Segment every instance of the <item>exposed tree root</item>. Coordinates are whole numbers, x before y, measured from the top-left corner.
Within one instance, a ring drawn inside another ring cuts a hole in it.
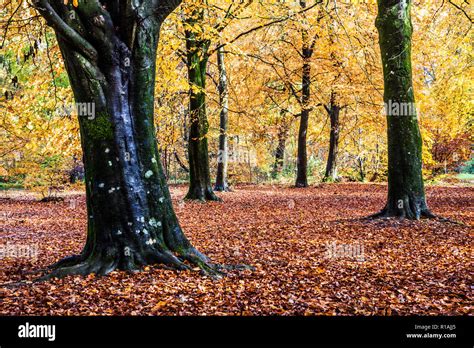
[[[429,219],[433,219],[441,222],[445,222],[452,223],[458,225],[465,225],[464,223],[442,217],[432,213],[429,209],[424,209],[420,210],[415,213],[411,211],[407,212],[404,210],[399,210],[383,208],[380,212],[370,215],[366,217],[362,218],[362,220],[367,220],[386,219],[397,218],[401,220],[406,219],[412,220]]]
[[[307,188],[309,185],[306,183],[296,183],[295,186],[297,188]]]
[[[81,254],[79,255],[73,255],[60,260],[57,262],[47,267],[48,270],[53,270],[58,268],[76,264],[76,263],[81,262],[84,258],[85,257]]]
[[[232,192],[232,191],[229,187],[228,185],[215,185],[214,187],[214,191],[219,192]]]
[[[416,214],[412,214],[411,212],[407,214],[404,210],[401,211],[389,210],[385,208],[380,211],[381,212],[376,213],[362,219],[370,220],[381,219],[385,219],[396,218],[403,219],[418,220],[421,218],[432,218],[435,216],[428,210],[423,210]]]
[[[190,190],[187,194],[184,199],[187,200],[194,200],[202,202],[211,201],[221,202],[223,200],[215,194],[210,187],[204,190]]]
[[[91,255],[87,257],[83,255],[75,255],[61,260],[50,266],[44,271],[48,272],[36,281],[46,281],[55,278],[62,278],[69,275],[78,275],[85,276],[93,273],[97,275],[106,275],[115,270],[120,270],[132,272],[136,272],[147,265],[160,265],[166,269],[181,271],[182,270],[194,270],[198,269],[202,275],[210,277],[214,279],[220,279],[227,275],[226,271],[239,270],[254,270],[253,266],[243,265],[222,265],[212,263],[209,258],[193,247],[181,251],[176,255],[168,250],[152,253],[148,253],[144,256],[134,255],[134,258],[108,258]]]
[[[424,217],[434,219],[440,222],[444,222],[462,226],[469,226],[464,223],[463,222],[454,220],[440,216],[430,213],[431,214]]]

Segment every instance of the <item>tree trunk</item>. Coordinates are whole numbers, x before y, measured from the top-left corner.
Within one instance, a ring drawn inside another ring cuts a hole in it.
[[[281,123],[279,128],[277,138],[278,136],[278,142],[277,147],[275,153],[275,160],[273,168],[272,177],[275,178],[280,174],[283,168],[284,162],[284,157],[286,146],[286,140],[287,140],[290,127],[290,122],[285,118],[286,110],[281,110],[280,113],[281,119]]]
[[[171,198],[160,161],[153,122],[156,51],[161,23],[180,2],[171,0],[164,7],[162,1],[152,1],[149,5],[133,8],[132,3],[110,4],[107,9],[97,1],[79,1],[78,8],[58,2],[50,3],[42,0],[34,4],[55,30],[75,99],[77,103],[89,103],[95,107],[95,117],[79,117],[81,143],[84,155],[85,177],[88,221],[87,242],[81,254],[63,260],[52,266],[52,271],[47,277],[59,277],[71,274],[106,274],[116,269],[127,270],[137,270],[146,264],[162,263],[176,269],[189,269],[184,259],[209,272],[213,272],[209,259],[194,248],[184,235],[173,209]]]
[[[187,58],[188,78],[190,85],[190,103],[189,107],[190,115],[190,124],[188,144],[189,170],[190,177],[189,190],[185,199],[205,201],[218,201],[220,200],[214,193],[211,186],[208,151],[208,141],[207,137],[209,126],[206,111],[206,74],[208,58],[209,40],[201,39],[199,33],[196,32],[195,24],[203,21],[203,14],[202,9],[198,8],[186,18],[186,23],[191,29],[186,30],[186,40]]]
[[[359,174],[359,179],[362,183],[364,181],[366,176],[365,169],[365,159],[362,155],[358,155],[356,161],[357,159],[357,167]]]
[[[273,171],[273,175],[272,173],[273,178],[277,178],[279,174],[281,174],[283,168],[284,162],[284,156],[286,145],[286,138],[284,134],[283,135],[283,130],[280,130],[279,134],[278,135],[278,142],[277,147],[275,153],[275,159]]]
[[[219,86],[218,86],[220,105],[220,124],[219,147],[217,172],[214,190],[217,191],[229,191],[227,180],[228,156],[228,141],[227,137],[228,117],[228,109],[229,105],[228,96],[228,83],[227,74],[225,66],[225,61],[224,48],[220,47],[217,53],[219,76]]]
[[[339,141],[339,133],[340,129],[339,124],[339,116],[341,108],[336,101],[336,93],[332,92],[331,97],[330,106],[324,106],[329,115],[330,119],[331,126],[330,135],[330,144],[329,149],[326,169],[323,181],[333,181],[333,182],[338,180],[337,171],[337,156]]]
[[[378,0],[378,15],[376,23],[379,33],[379,40],[382,58],[384,78],[384,101],[386,106],[388,127],[388,195],[386,207],[377,216],[397,216],[410,219],[417,219],[423,216],[432,216],[426,204],[424,186],[422,175],[422,144],[414,102],[415,102],[412,80],[411,53],[411,44],[412,28],[410,11],[411,7],[411,0]],[[399,113],[403,109],[405,113]]]
[[[295,186],[298,187],[308,187],[307,174],[307,150],[306,145],[307,133],[309,114],[309,110],[304,109],[301,113],[300,124],[298,135],[298,142],[297,165],[297,176]]]
[[[295,186],[298,187],[308,187],[307,174],[307,134],[309,115],[310,88],[311,80],[311,70],[310,61],[312,54],[312,49],[310,48],[307,29],[303,28],[302,33],[302,40],[303,44],[302,49],[303,64],[302,77],[302,85],[301,108],[300,123],[298,135],[297,174]],[[300,5],[303,9],[306,8],[306,1],[300,1]]]

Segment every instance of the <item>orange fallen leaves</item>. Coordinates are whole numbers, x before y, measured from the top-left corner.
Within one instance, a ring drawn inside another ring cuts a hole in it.
[[[434,212],[467,224],[457,225],[431,220],[416,221],[363,221],[354,219],[374,212],[383,206],[386,194],[384,186],[364,184],[329,184],[307,189],[258,186],[240,186],[234,192],[222,194],[224,203],[213,202],[205,204],[182,201],[186,187],[172,187],[172,193],[176,210],[186,234],[195,246],[216,262],[226,264],[249,264],[255,267],[255,271],[230,271],[227,277],[217,281],[205,277],[194,271],[175,272],[156,266],[146,267],[145,272],[135,273],[113,272],[107,276],[68,277],[64,279],[13,287],[0,287],[0,314],[5,315],[298,315],[354,315],[467,314],[472,311],[472,292],[469,274],[472,251],[472,226],[474,215],[469,208],[473,193],[473,188],[429,187],[427,191],[428,201]],[[84,242],[86,226],[85,197],[74,196],[78,203],[76,209],[69,209],[67,201],[56,203],[38,203],[24,196],[13,199],[0,198],[0,208],[7,218],[0,221],[0,243],[25,244],[38,244],[40,253],[38,259],[12,258],[0,259],[0,284],[22,280],[33,280],[38,275],[31,272],[45,267],[63,257],[80,252]],[[340,246],[363,245],[363,261],[356,261],[350,253],[330,258],[327,253],[328,246],[335,242]],[[287,207],[289,198],[296,202],[293,208]]]

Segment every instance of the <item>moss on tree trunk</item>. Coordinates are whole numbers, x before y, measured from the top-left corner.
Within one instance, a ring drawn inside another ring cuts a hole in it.
[[[378,0],[378,15],[376,23],[379,33],[379,40],[382,58],[384,81],[384,99],[387,114],[388,146],[388,194],[386,206],[377,216],[396,216],[411,219],[418,219],[423,216],[432,216],[427,206],[422,175],[422,143],[415,106],[415,100],[412,81],[411,48],[412,27],[410,14],[411,0]]]
[[[186,43],[187,57],[188,79],[190,86],[190,100],[189,104],[190,122],[188,145],[189,169],[189,189],[185,199],[205,201],[218,201],[219,199],[214,193],[211,186],[208,149],[208,131],[209,127],[206,110],[206,75],[208,59],[208,53],[210,42],[209,40],[201,38],[195,27],[196,23],[202,22],[204,14],[202,8],[197,8],[184,20],[190,29],[186,30]]]
[[[148,264],[161,263],[175,269],[189,269],[193,265],[197,265],[206,272],[217,275],[217,267],[211,264],[208,258],[193,247],[183,233],[173,209],[171,198],[160,161],[153,122],[156,50],[161,22],[180,3],[176,1],[166,2],[167,6],[155,1],[150,2],[149,6],[136,8],[129,2],[106,9],[95,1],[79,1],[79,6],[65,5],[61,2],[52,3],[42,0],[37,5],[56,33],[76,102],[95,104],[95,118],[79,117],[81,140],[84,157],[88,223],[86,244],[81,254],[63,260],[52,266],[46,278],[77,274],[85,275],[89,273],[106,274],[116,269],[134,271]],[[138,16],[133,19],[132,12]]]

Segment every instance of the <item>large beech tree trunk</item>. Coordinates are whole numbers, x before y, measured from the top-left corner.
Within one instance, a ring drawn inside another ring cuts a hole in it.
[[[324,178],[323,176],[323,181],[338,181],[337,170],[337,157],[339,142],[339,133],[340,129],[339,120],[339,116],[341,108],[338,104],[336,100],[336,93],[332,92],[329,106],[324,106],[329,115],[331,127],[330,132],[330,140],[329,149],[326,168]]]
[[[219,83],[218,87],[220,106],[220,123],[219,146],[218,160],[216,180],[214,191],[229,191],[227,180],[228,156],[228,139],[227,135],[228,121],[228,110],[229,106],[228,91],[228,85],[227,72],[225,66],[225,59],[224,48],[220,47],[217,52],[217,56],[219,73]]]
[[[206,72],[209,55],[208,53],[210,42],[208,39],[202,39],[196,31],[195,24],[203,21],[203,9],[197,8],[184,20],[190,29],[186,30],[186,42],[187,58],[188,78],[190,85],[190,102],[189,106],[190,116],[190,124],[188,144],[189,170],[190,183],[186,199],[205,201],[216,201],[220,200],[214,193],[212,189],[210,175],[208,149],[208,140],[207,138],[209,126],[206,111]]]
[[[408,112],[401,114],[392,107],[387,107],[388,137],[388,194],[386,206],[378,216],[397,216],[416,220],[422,216],[432,216],[426,204],[424,186],[422,175],[422,142],[416,112],[414,105],[415,101],[412,81],[411,50],[412,27],[410,14],[411,6],[411,0],[378,0],[378,15],[376,23],[379,33],[379,41],[381,50],[384,78],[384,99],[385,105],[392,106],[398,105],[398,111],[403,107]]]
[[[214,272],[208,258],[195,249],[184,235],[174,211],[161,164],[155,137],[153,120],[156,53],[161,23],[180,1],[112,1],[80,0],[78,6],[66,5],[61,1],[39,0],[35,6],[55,30],[76,102],[81,103],[95,103],[95,118],[79,117],[81,140],[84,157],[88,223],[86,244],[81,254],[63,260],[52,266],[52,271],[47,277],[89,273],[106,274],[115,269],[136,270],[147,264],[162,263],[176,269],[188,269],[185,259],[209,272]]]

